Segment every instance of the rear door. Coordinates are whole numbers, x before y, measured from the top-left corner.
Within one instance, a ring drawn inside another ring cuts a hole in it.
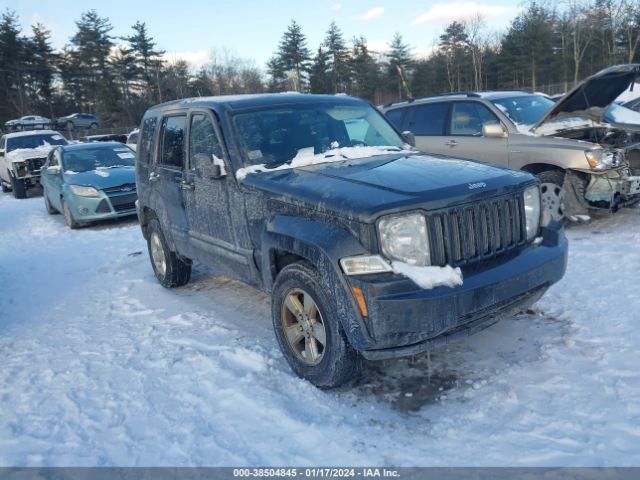
[[[186,173],[184,191],[185,202],[189,227],[190,240],[197,257],[216,269],[221,273],[227,273],[245,280],[249,278],[249,263],[252,257],[252,251],[240,249],[235,233],[234,219],[230,199],[230,189],[234,188],[234,178],[226,173],[231,171],[219,134],[218,123],[212,112],[207,110],[192,110],[189,117],[188,153],[189,167]],[[212,170],[216,164],[220,169],[220,176],[212,176]],[[198,163],[196,155],[201,159]]]
[[[507,138],[489,138],[482,135],[483,123],[500,123],[498,117],[480,102],[464,101],[451,102],[451,110],[448,122],[447,136],[445,136],[442,143],[445,154],[459,157],[485,161],[501,165],[508,166],[508,143]]]
[[[164,230],[170,235],[179,251],[184,254],[188,254],[190,245],[188,239],[188,224],[184,198],[186,159],[186,134],[187,114],[171,114],[163,117],[160,130],[159,147],[155,164],[149,175],[149,181],[151,192],[151,196],[162,199],[163,213],[158,213],[165,218],[160,219]]]

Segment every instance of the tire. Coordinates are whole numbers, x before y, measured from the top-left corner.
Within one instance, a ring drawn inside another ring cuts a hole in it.
[[[173,288],[185,285],[189,281],[192,268],[191,260],[183,259],[170,249],[163,234],[158,220],[154,218],[149,223],[148,227],[149,235],[147,240],[149,256],[155,275],[161,285],[167,288]]]
[[[13,195],[16,199],[22,199],[26,198],[26,186],[24,180],[18,179],[11,177],[11,180]]]
[[[3,193],[7,193],[11,191],[11,188],[7,186],[4,182],[0,181],[0,187]]]
[[[96,123],[91,123],[91,124],[89,128],[89,129],[94,130],[98,128],[98,124]]]
[[[46,191],[43,191],[43,195],[46,212],[51,215],[59,213],[58,210],[53,207],[50,202],[47,195]]]
[[[562,222],[565,218],[564,207],[564,201],[565,191],[563,187],[565,175],[565,172],[561,170],[547,170],[541,172],[536,175],[541,183],[541,209],[547,210],[553,220]]]
[[[76,229],[81,228],[82,224],[76,221],[69,207],[67,202],[62,198],[62,204],[63,212],[62,212],[66,223],[70,229]]]
[[[279,273],[274,286],[272,297],[272,318],[275,335],[281,350],[292,370],[300,377],[321,388],[331,388],[339,386],[358,377],[362,369],[362,357],[351,346],[346,338],[338,317],[336,303],[325,287],[318,272],[305,262],[299,262],[288,265]]]

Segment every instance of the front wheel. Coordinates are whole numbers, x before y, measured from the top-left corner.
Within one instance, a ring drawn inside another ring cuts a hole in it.
[[[163,234],[158,220],[154,218],[150,221],[149,226],[148,249],[151,262],[155,275],[161,285],[167,288],[172,288],[184,285],[189,281],[191,273],[191,262],[178,256],[178,255],[170,250]]]
[[[362,368],[362,358],[349,344],[340,324],[335,301],[327,291],[318,272],[306,263],[299,262],[286,266],[279,274],[274,285],[272,301],[272,318],[275,334],[282,352],[293,371],[299,376],[319,387],[330,388],[339,386],[359,376]]]
[[[62,200],[63,215],[66,223],[70,229],[76,229],[82,227],[81,223],[77,222],[74,217],[67,202],[64,200]]]
[[[26,198],[26,186],[24,180],[15,178],[16,177],[11,177],[11,181],[13,193],[13,196],[17,199],[22,199]]]
[[[542,209],[547,211],[553,220],[558,221],[562,221],[565,217],[564,207],[565,189],[563,188],[565,172],[560,170],[547,170],[536,174],[541,183],[541,197]]]
[[[88,127],[92,130],[94,130],[98,128],[98,124],[96,123],[91,123],[90,127]]]

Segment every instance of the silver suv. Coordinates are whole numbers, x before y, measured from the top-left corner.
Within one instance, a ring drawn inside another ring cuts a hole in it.
[[[640,114],[612,103],[629,85],[640,72],[640,65],[622,65],[604,70],[584,81],[556,103],[543,95],[517,91],[455,93],[389,104],[380,108],[399,131],[411,131],[415,136],[416,148],[426,152],[439,153],[485,161],[536,174],[541,182],[543,205],[555,220],[584,213],[593,208],[614,209],[640,200]]]

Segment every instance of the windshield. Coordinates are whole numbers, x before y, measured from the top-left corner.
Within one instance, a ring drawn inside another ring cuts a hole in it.
[[[610,123],[617,123],[635,125],[640,125],[640,113],[624,106],[612,103],[607,110],[604,116],[603,121]]]
[[[541,95],[530,94],[512,97],[502,98],[491,100],[502,112],[506,114],[509,119],[518,125],[534,125],[548,112],[555,103],[551,100]]]
[[[59,145],[65,145],[68,143],[62,135],[58,134],[33,134],[35,135],[20,136],[7,139],[7,146],[6,151],[10,152],[17,149],[26,149],[37,148],[42,146]]]
[[[246,166],[258,165],[275,166],[290,162],[302,150],[313,150],[313,154],[322,154],[330,150],[345,147],[390,147],[401,149],[405,146],[402,139],[379,113],[369,105],[360,105],[312,104],[314,105],[273,106],[235,114],[233,121]]]
[[[65,172],[79,173],[84,172],[107,168],[126,167],[133,167],[135,164],[135,155],[128,147],[108,146],[97,146],[93,148],[83,148],[64,152],[62,158],[62,165]]]

